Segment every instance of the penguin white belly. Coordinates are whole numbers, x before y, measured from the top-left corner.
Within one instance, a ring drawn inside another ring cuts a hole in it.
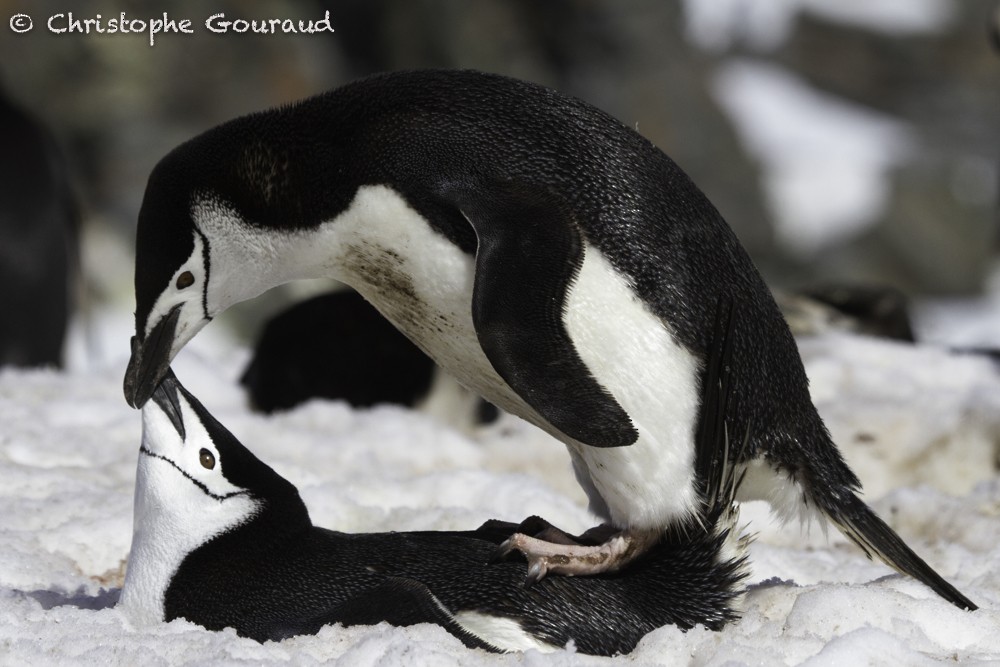
[[[567,297],[564,323],[580,357],[600,384],[611,393],[628,414],[640,437],[628,447],[598,448],[575,442],[566,443],[573,457],[583,462],[616,527],[658,528],[694,511],[697,497],[694,488],[694,441],[700,401],[698,382],[700,361],[675,339],[657,316],[651,314],[618,271],[593,247],[587,246],[583,266]]]
[[[462,611],[454,614],[454,619],[463,629],[498,649],[505,652],[522,652],[530,650],[536,650],[543,653],[551,653],[557,651],[558,647],[543,642],[526,631],[518,621],[477,611]]]
[[[438,233],[394,191],[384,186],[364,186],[344,213],[320,228],[320,238],[311,235],[307,245],[324,274],[352,285],[414,342],[460,382],[502,408],[529,421],[566,443],[579,475],[590,498],[593,509],[621,527],[651,528],[664,526],[695,508],[693,477],[694,434],[698,410],[698,359],[676,342],[661,321],[647,310],[626,282],[597,249],[587,245],[583,265],[567,295],[565,325],[577,351],[599,384],[609,391],[629,415],[640,437],[631,446],[615,448],[590,447],[560,433],[522,400],[496,372],[481,348],[471,316],[476,260]],[[334,248],[334,255],[317,256]]]

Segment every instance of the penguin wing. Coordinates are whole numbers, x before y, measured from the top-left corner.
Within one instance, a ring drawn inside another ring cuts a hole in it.
[[[600,447],[629,446],[639,437],[628,415],[609,392],[599,384],[577,352],[563,321],[566,295],[584,260],[584,239],[571,211],[559,198],[536,187],[513,182],[488,184],[449,183],[441,188],[441,197],[459,209],[474,229],[478,239],[472,309],[473,321],[480,345],[496,372],[527,404],[559,431],[585,444]]]
[[[316,616],[283,623],[280,631],[272,639],[278,640],[292,636],[306,634],[315,634],[324,626],[339,623],[345,626],[364,625],[374,625],[385,622],[398,627],[404,627],[421,623],[432,623],[443,627],[470,648],[482,648],[493,651],[498,650],[466,630],[456,621],[454,617],[432,593],[427,586],[415,580],[397,577],[389,577],[380,585],[356,595],[333,609]]]

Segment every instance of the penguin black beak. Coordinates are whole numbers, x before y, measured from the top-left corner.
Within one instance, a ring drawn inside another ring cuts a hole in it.
[[[132,353],[124,378],[124,393],[126,401],[134,408],[141,408],[153,394],[157,386],[164,377],[169,369],[171,351],[181,310],[181,305],[177,305],[157,324],[146,339],[140,342],[136,336],[131,339]]]
[[[171,369],[168,367],[163,378],[156,387],[151,396],[152,401],[164,412],[183,440],[186,436],[186,433],[182,416],[180,402],[178,398],[178,392],[179,382]]]

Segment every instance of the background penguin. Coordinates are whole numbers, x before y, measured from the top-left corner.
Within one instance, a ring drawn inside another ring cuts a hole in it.
[[[71,284],[78,262],[77,252],[79,219],[65,160],[47,129],[38,121],[11,101],[0,87],[0,187],[0,342],[0,366],[62,366],[64,341],[71,309]]]
[[[775,297],[794,336],[815,335],[830,330],[840,330],[912,343],[916,341],[910,316],[908,300],[902,292],[891,287],[870,285],[832,284],[817,286],[793,293],[776,293]]]
[[[775,293],[775,297],[791,330],[796,337],[820,335],[833,331],[844,331],[862,335],[880,337],[903,343],[918,344],[910,318],[908,300],[902,292],[888,287],[849,285],[826,285],[794,293]],[[957,355],[972,355],[983,356],[995,361],[1000,361],[1000,349],[977,346],[948,346],[949,351]]]
[[[308,298],[282,311],[267,321],[257,340],[252,358],[240,379],[255,409],[268,413],[289,409],[312,398],[343,400],[356,407],[367,407],[384,403],[426,407],[436,416],[460,427],[495,421],[497,410],[483,400],[446,401],[448,411],[435,410],[442,383],[451,379],[442,377],[434,362],[386,320],[356,291],[344,289]]]
[[[636,132],[586,103],[530,83],[471,71],[424,71],[373,76],[297,104],[232,120],[180,146],[161,161],[150,176],[138,222],[136,257],[136,334],[124,384],[127,401],[142,406],[180,348],[220,311],[284,281],[325,276],[350,284],[462,384],[565,442],[594,512],[609,523],[602,545],[553,545],[522,534],[512,543],[542,572],[584,573],[619,568],[658,540],[665,527],[686,521],[697,509],[694,444],[704,363],[717,301],[726,293],[742,303],[743,319],[734,341],[733,395],[742,397],[731,420],[755,436],[735,460],[746,471],[741,497],[768,500],[786,519],[819,509],[867,552],[924,582],[961,608],[975,606],[923,562],[858,497],[859,481],[843,460],[810,400],[806,377],[795,343],[770,293],[737,239],[711,203],[669,158]]]
[[[143,411],[143,435],[136,482],[134,536],[120,606],[134,622],[147,623],[183,618],[214,630],[232,626],[241,635],[263,641],[316,632],[326,624],[373,624],[386,621],[400,626],[429,621],[441,625],[469,646],[497,650],[555,650],[570,641],[583,653],[607,655],[630,652],[645,633],[668,623],[687,629],[699,623],[716,630],[737,616],[732,606],[741,593],[747,540],[737,535],[734,468],[728,465],[726,427],[728,318],[720,327],[697,452],[701,508],[688,524],[671,528],[651,551],[621,574],[577,578],[553,577],[526,589],[524,562],[487,563],[498,542],[512,533],[515,525],[489,521],[477,531],[367,534],[346,534],[314,527],[295,487],[255,457],[168,373]]]

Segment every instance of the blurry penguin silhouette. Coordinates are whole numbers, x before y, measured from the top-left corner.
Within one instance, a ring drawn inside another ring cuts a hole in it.
[[[77,263],[78,216],[64,160],[49,133],[38,120],[17,106],[0,87],[0,189],[0,320],[0,366],[62,366],[63,347],[71,306],[71,282]]]
[[[494,406],[472,395],[448,378],[441,377],[442,372],[432,360],[390,323],[358,293],[348,288],[318,295],[299,302],[278,313],[266,322],[256,342],[253,356],[240,378],[255,409],[267,413],[290,409],[313,398],[345,401],[355,407],[368,407],[386,403],[422,408],[451,425],[462,426],[491,423],[499,414]]]

